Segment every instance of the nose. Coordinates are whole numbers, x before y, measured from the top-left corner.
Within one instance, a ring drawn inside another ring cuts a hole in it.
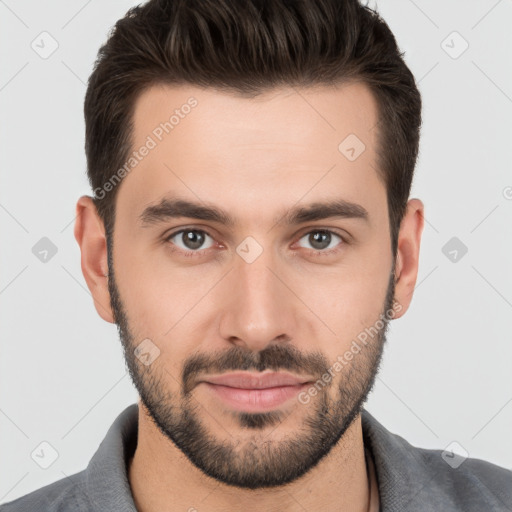
[[[271,256],[264,251],[255,262],[249,263],[237,257],[232,270],[225,281],[223,290],[225,307],[222,312],[222,316],[220,324],[221,336],[235,345],[244,347],[253,351],[260,351],[273,343],[287,341],[296,337],[294,331],[297,327],[297,306],[298,300],[287,286],[286,277],[275,265]]]

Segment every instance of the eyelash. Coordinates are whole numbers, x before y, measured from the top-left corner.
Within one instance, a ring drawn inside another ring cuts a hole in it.
[[[312,233],[328,233],[336,236],[340,238],[341,242],[334,248],[323,250],[306,249],[314,256],[328,256],[336,253],[343,249],[341,248],[349,243],[346,237],[333,230],[325,228],[317,228],[304,233],[300,236],[299,240],[303,238],[303,237]],[[185,257],[189,258],[198,257],[202,257],[210,248],[205,249],[184,251],[181,249],[173,247],[171,251],[179,253]],[[173,245],[169,240],[182,233],[192,231],[198,232],[206,235],[213,239],[215,238],[206,231],[202,229],[190,228],[181,229],[170,234],[164,237],[164,242],[169,242]]]

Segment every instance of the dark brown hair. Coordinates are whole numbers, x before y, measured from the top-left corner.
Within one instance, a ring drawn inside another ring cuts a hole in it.
[[[103,187],[126,161],[132,151],[133,115],[135,101],[142,91],[154,84],[190,85],[214,88],[251,98],[280,85],[307,86],[338,84],[354,80],[366,83],[376,97],[379,112],[378,135],[378,172],[386,185],[393,256],[396,252],[398,232],[410,191],[418,151],[421,119],[421,97],[412,74],[406,64],[389,27],[376,12],[354,0],[151,0],[146,3],[130,9],[112,30],[106,43],[100,48],[93,72],[89,79],[84,108],[86,129],[85,147],[89,180],[95,192],[94,201],[109,236],[114,227],[116,186],[106,193]],[[99,198],[95,190],[103,190]]]

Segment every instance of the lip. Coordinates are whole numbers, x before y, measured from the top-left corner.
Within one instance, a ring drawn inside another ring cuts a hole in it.
[[[219,385],[227,386],[235,388],[252,389],[263,389],[275,387],[299,385],[312,381],[308,378],[301,378],[285,372],[266,372],[262,373],[246,372],[234,372],[204,377],[201,381]]]
[[[281,406],[293,398],[302,390],[311,384],[312,379],[298,377],[288,373],[278,372],[257,373],[249,372],[237,372],[226,374],[208,376],[200,380],[199,384],[203,384],[214,396],[233,409],[249,412],[264,412]]]

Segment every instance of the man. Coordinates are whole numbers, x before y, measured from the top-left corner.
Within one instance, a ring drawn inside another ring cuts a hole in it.
[[[86,469],[1,507],[2,512],[21,511],[325,511],[503,511],[512,509],[512,472],[484,461],[469,458],[455,469],[444,461],[439,450],[418,449],[385,429],[363,407],[378,372],[389,321],[407,312],[416,282],[423,220],[423,202],[409,197],[419,141],[422,102],[413,77],[403,61],[389,28],[374,12],[352,0],[269,1],[247,0],[153,0],[126,13],[102,48],[88,87],[85,103],[87,168],[95,196],[78,199],[75,236],[81,248],[83,273],[100,317],[118,326],[128,368],[141,399],[118,417]]]

